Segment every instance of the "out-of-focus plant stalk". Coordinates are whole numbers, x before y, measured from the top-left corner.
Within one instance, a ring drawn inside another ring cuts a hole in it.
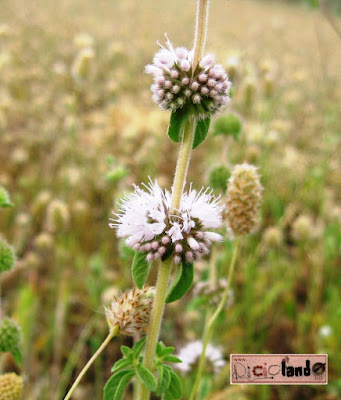
[[[71,397],[74,391],[77,387],[81,380],[84,376],[93,363],[109,343],[113,337],[115,337],[119,332],[119,327],[118,325],[111,329],[111,330],[106,338],[98,349],[87,363],[78,376],[76,380],[69,391],[64,399],[65,400],[69,400]]]
[[[235,241],[231,260],[229,268],[226,287],[222,295],[221,299],[217,308],[212,316],[208,320],[205,326],[203,338],[203,347],[202,352],[200,357],[198,369],[196,377],[189,400],[194,400],[200,384],[201,379],[205,364],[206,354],[206,350],[213,332],[214,325],[216,321],[226,302],[230,288],[235,266],[239,251],[240,243],[240,239],[237,238]]]

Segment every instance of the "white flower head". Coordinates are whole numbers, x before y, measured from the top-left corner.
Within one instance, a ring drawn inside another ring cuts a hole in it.
[[[177,357],[183,361],[180,363],[175,366],[184,373],[190,372],[200,357],[203,349],[203,343],[200,341],[195,341],[188,344],[179,351]],[[213,369],[214,373],[218,373],[220,369],[226,365],[226,361],[224,360],[223,355],[220,348],[214,346],[208,343],[206,350],[206,359],[210,362]]]
[[[157,182],[150,181],[148,185],[144,185],[144,189],[134,185],[134,192],[119,203],[120,207],[119,213],[115,214],[116,218],[111,218],[110,228],[117,228],[117,236],[126,238],[126,244],[136,250],[147,254],[148,261],[166,258],[171,255],[176,263],[184,262],[191,262],[209,253],[209,249],[212,243],[222,240],[222,236],[210,230],[222,227],[222,214],[224,207],[219,204],[219,198],[215,198],[210,190],[202,188],[199,192],[195,190],[190,185],[190,190],[182,195],[180,206],[176,213],[172,213],[172,195],[169,191],[161,189]]]
[[[154,83],[151,87],[153,94],[153,101],[165,110],[169,109],[174,111],[180,108],[186,107],[197,115],[198,118],[205,118],[220,111],[230,100],[229,94],[231,86],[228,76],[221,64],[216,64],[215,57],[211,54],[205,55],[199,62],[198,66],[193,66],[194,52],[182,47],[174,48],[166,33],[166,48],[159,43],[161,48],[156,54],[153,59],[153,64],[146,65],[145,72],[154,76]]]

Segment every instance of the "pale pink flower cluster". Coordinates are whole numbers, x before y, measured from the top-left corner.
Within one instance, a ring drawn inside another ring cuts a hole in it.
[[[188,373],[194,368],[200,357],[203,350],[203,343],[200,341],[196,341],[189,343],[184,347],[183,347],[177,355],[177,357],[181,359],[182,363],[175,366],[184,373]],[[226,364],[222,354],[221,349],[210,344],[208,344],[206,351],[206,359],[212,367],[214,373],[218,373]]]
[[[169,109],[174,111],[181,108],[186,107],[200,118],[204,118],[212,114],[219,112],[230,100],[229,92],[231,85],[228,76],[223,67],[215,62],[215,57],[211,54],[204,56],[199,62],[198,66],[193,66],[193,50],[190,51],[183,47],[173,48],[172,44],[166,35],[166,48],[160,45],[161,49],[156,54],[153,59],[153,63],[146,66],[145,71],[154,76],[154,83],[151,87],[153,94],[153,101],[165,110]]]
[[[135,185],[133,193],[121,201],[119,212],[108,226],[117,229],[117,237],[126,237],[126,244],[135,250],[146,254],[147,261],[162,259],[172,256],[175,263],[179,264],[182,260],[189,263],[209,253],[211,243],[222,240],[222,236],[210,230],[222,227],[222,213],[224,207],[219,204],[219,198],[215,198],[209,189],[202,189],[198,192],[190,187],[189,192],[183,193],[180,206],[175,214],[172,210],[171,201],[172,195],[169,191],[161,189],[157,183],[150,181],[148,186],[144,184],[146,191]]]

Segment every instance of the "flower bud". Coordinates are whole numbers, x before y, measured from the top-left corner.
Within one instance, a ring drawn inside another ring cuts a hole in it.
[[[236,114],[230,113],[232,114],[225,115],[218,118],[215,123],[214,128],[214,135],[226,135],[226,136],[230,135],[236,139],[237,139],[240,133],[242,128],[242,124],[240,119]]]
[[[12,247],[4,239],[0,238],[0,273],[12,269],[15,263],[16,259],[14,251]]]
[[[119,333],[130,336],[143,333],[149,321],[150,315],[155,293],[155,288],[145,286],[141,290],[137,288],[127,291],[119,297],[115,297],[110,306],[105,308],[106,318],[110,329],[112,329],[116,326],[119,326]]]
[[[209,186],[213,188],[215,190],[220,190],[224,192],[226,191],[227,187],[227,180],[228,180],[230,176],[230,172],[228,168],[224,165],[220,165],[212,169],[209,175]]]
[[[261,198],[262,187],[260,182],[260,178],[255,167],[245,163],[240,165],[235,166],[228,183],[226,209],[226,217],[229,228],[230,228],[235,236],[244,235],[252,232],[257,228],[259,221],[259,209]]]
[[[21,398],[23,389],[23,381],[22,377],[14,373],[7,373],[0,376],[0,399],[3,400],[18,400]]]
[[[15,357],[16,361],[20,361],[21,357],[19,348],[21,344],[22,336],[21,329],[17,323],[13,320],[7,317],[6,317],[1,320],[0,325],[0,352],[10,352]]]

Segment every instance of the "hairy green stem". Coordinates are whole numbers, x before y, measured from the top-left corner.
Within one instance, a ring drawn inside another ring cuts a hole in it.
[[[236,239],[231,260],[229,268],[226,287],[224,291],[221,299],[217,308],[213,314],[208,320],[205,326],[203,337],[203,345],[202,352],[200,357],[198,369],[196,377],[191,393],[189,400],[194,400],[200,384],[201,379],[205,364],[206,356],[206,350],[210,340],[216,320],[223,308],[226,302],[231,285],[232,278],[234,271],[234,269],[239,251],[240,244],[239,239]]]
[[[198,0],[197,5],[196,28],[195,32],[194,49],[193,71],[194,71],[201,58],[202,58],[206,40],[207,27],[208,17],[209,4],[209,0]]]
[[[195,125],[195,121],[190,117],[187,122],[185,128],[179,153],[177,163],[173,185],[172,206],[173,212],[179,209],[184,186],[186,181],[187,172],[188,170],[193,142]]]
[[[170,258],[160,265],[156,288],[156,292],[151,315],[148,334],[145,351],[144,366],[152,371],[156,346],[159,336],[161,322],[164,309],[168,284],[172,263],[172,259]],[[173,188],[172,206],[173,210],[179,209],[184,185],[185,184],[188,168],[193,141],[194,131],[194,121],[190,118],[185,128],[178,157],[176,171],[174,179]],[[149,391],[143,384],[140,389],[140,400],[149,400]]]
[[[161,263],[156,286],[156,292],[151,315],[150,323],[145,352],[144,366],[152,371],[157,341],[158,341],[162,317],[165,305],[165,302],[172,262],[170,259],[165,262]],[[196,120],[190,116],[185,127],[182,138],[182,142],[178,156],[176,169],[174,178],[172,196],[172,209],[175,214],[180,207],[182,194],[187,175],[193,143],[196,124]],[[209,0],[198,0],[196,27],[194,45],[194,56],[193,71],[202,56],[205,43]],[[140,400],[148,400],[150,396],[149,390],[142,384],[140,394]]]
[[[144,366],[150,370],[153,370],[154,359],[156,347],[158,341],[161,322],[164,310],[166,296],[172,261],[170,257],[169,259],[162,263],[160,265],[156,287],[156,292],[151,315],[149,323],[149,327],[145,351],[144,362]],[[140,399],[145,400],[149,399],[149,390],[142,384],[140,392]]]
[[[90,367],[100,354],[105,348],[108,345],[112,338],[116,336],[119,332],[119,326],[117,325],[112,329],[106,338],[98,349],[90,359],[80,373],[74,383],[65,397],[64,400],[69,400],[82,379]]]

